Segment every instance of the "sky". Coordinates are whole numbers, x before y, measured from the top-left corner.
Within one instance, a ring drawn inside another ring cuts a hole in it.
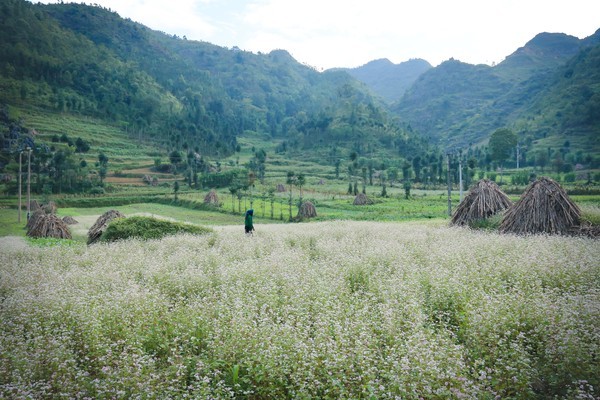
[[[154,29],[189,39],[203,41],[229,48],[236,46],[246,51],[267,53],[276,49],[285,49],[298,61],[319,70],[340,67],[355,68],[377,59],[386,58],[395,63],[421,57],[435,66],[451,58],[472,64],[497,64],[540,32],[559,32],[582,38],[592,35],[600,26],[600,1],[595,0],[372,0],[86,0],[87,4],[98,4],[117,12],[121,17],[128,18]],[[42,3],[55,3],[61,0],[46,0]]]

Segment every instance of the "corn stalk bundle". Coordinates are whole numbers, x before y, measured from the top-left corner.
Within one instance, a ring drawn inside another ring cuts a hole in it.
[[[42,204],[41,206],[47,214],[55,214],[57,210],[56,202],[50,201],[46,204]]]
[[[499,212],[509,208],[513,204],[508,197],[499,187],[495,182],[485,179],[477,183],[459,205],[453,215],[451,222],[452,225],[468,225],[472,222],[489,218]]]
[[[33,199],[30,202],[30,211],[33,212],[34,212],[41,208],[41,206],[39,202],[37,200]]]
[[[281,192],[286,192],[286,190],[285,185],[284,185],[280,183],[281,184],[277,184],[276,190],[278,191],[276,192],[283,193]]]
[[[52,237],[50,238],[71,239],[72,237],[67,224],[61,219],[54,214],[44,214],[37,218],[32,227],[27,232],[27,236],[37,238],[45,238]]]
[[[219,201],[218,196],[215,190],[212,190],[205,196],[204,201],[205,204],[214,205],[219,205]]]
[[[594,225],[588,222],[584,222],[578,227],[573,228],[572,232],[574,235],[585,236],[592,238],[596,238],[600,237],[600,226],[598,225]]]
[[[46,204],[41,203],[34,199],[33,198],[30,202],[30,212],[34,212],[41,209],[47,214],[52,214],[56,213],[57,209],[57,205],[54,201],[50,201]]]
[[[529,234],[539,233],[558,234],[568,234],[580,224],[581,211],[577,205],[571,201],[566,192],[558,183],[548,177],[542,177],[529,185],[518,201],[505,213],[499,230],[504,233]]]
[[[312,218],[317,216],[316,208],[315,207],[313,203],[309,201],[304,201],[299,208],[298,214],[297,218]]]
[[[63,216],[63,220],[67,225],[71,225],[78,224],[78,221],[73,218],[74,217],[69,216],[65,216],[64,218]]]
[[[40,218],[45,217],[46,214],[44,210],[38,206],[35,211],[31,214],[26,224],[26,228],[28,232],[36,223],[37,223]]]
[[[120,212],[116,210],[109,210],[100,216],[89,230],[88,233],[88,238],[87,245],[92,244],[98,241],[108,226],[111,221],[117,218],[125,218],[125,215]]]
[[[359,193],[355,198],[353,204],[354,205],[366,205],[373,204],[372,200],[367,197],[366,194],[362,193]]]

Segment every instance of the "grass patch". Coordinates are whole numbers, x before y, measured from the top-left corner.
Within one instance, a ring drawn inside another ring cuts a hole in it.
[[[122,218],[118,219],[110,223],[106,230],[102,235],[101,240],[107,242],[132,238],[138,238],[146,240],[151,239],[159,239],[171,235],[175,235],[181,233],[186,233],[198,235],[206,234],[212,232],[212,229],[199,226],[163,220],[151,217],[135,216],[136,217]]]
[[[0,236],[24,236],[26,232],[25,230],[25,226],[27,222],[26,212],[22,212],[21,217],[21,222],[18,222],[18,210],[11,208],[4,208],[0,210]]]
[[[581,218],[582,222],[586,222],[593,225],[600,225],[600,206],[592,204],[585,204],[580,206],[582,212],[582,216]]]

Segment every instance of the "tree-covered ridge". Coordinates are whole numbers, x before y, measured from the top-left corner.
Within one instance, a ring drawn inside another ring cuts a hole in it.
[[[344,72],[332,71],[321,73],[297,62],[284,49],[265,54],[257,54],[164,34],[125,19],[109,9],[81,4],[32,4],[22,0],[7,0],[2,7],[1,63],[3,92],[0,101],[9,104],[35,105],[63,112],[86,114],[119,123],[126,129],[154,139],[169,149],[199,148],[203,154],[227,155],[236,149],[236,137],[246,131],[262,132],[305,148],[326,145],[353,146],[357,142],[369,141],[381,148],[393,137],[399,137],[412,148],[421,148],[420,142],[391,119],[364,86]]]
[[[95,14],[118,16],[100,8],[71,5],[36,6],[21,0],[9,0],[2,5],[2,25],[0,65],[3,85],[9,90],[4,91],[1,99],[4,103],[34,105],[61,111],[91,115],[120,123],[125,129],[142,131],[162,142],[181,142],[181,136],[196,136],[195,141],[210,151],[220,148],[232,151],[235,146],[235,129],[221,122],[216,112],[209,111],[196,120],[191,118],[194,114],[188,105],[161,83],[151,71],[141,68],[135,57],[136,39],[142,36],[142,30],[123,30],[121,26],[111,23],[111,18],[104,18],[102,26],[113,31],[116,37],[122,37],[126,31],[132,39],[128,42],[131,58],[120,57],[108,43],[95,43],[85,36],[61,26],[49,11],[58,6],[74,15],[85,16],[91,22]],[[87,14],[74,14],[78,9],[86,10]],[[211,135],[200,135],[201,130],[207,130]],[[178,134],[173,133],[174,128],[178,128]]]
[[[589,140],[600,133],[600,126],[592,121],[599,112],[595,100],[598,95],[598,67],[594,60],[600,37],[599,32],[582,40],[563,34],[542,33],[517,50],[497,66],[471,65],[452,60],[447,61],[423,74],[405,95],[393,108],[400,117],[422,133],[441,143],[462,147],[471,143],[482,143],[494,130],[507,126],[517,130],[521,142],[530,144],[541,138],[580,135]]]

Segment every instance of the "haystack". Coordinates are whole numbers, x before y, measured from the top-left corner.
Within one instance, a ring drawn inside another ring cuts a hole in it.
[[[366,194],[362,193],[359,193],[355,198],[353,204],[354,205],[368,205],[373,204],[372,200],[367,197]]]
[[[555,181],[546,177],[542,177],[529,185],[518,201],[505,213],[499,230],[504,233],[529,234],[541,233],[556,234],[567,234],[580,224],[581,211],[576,204],[572,202],[563,188]]]
[[[282,192],[286,192],[286,188],[285,187],[283,184],[277,184],[276,188],[277,192],[282,193]]]
[[[26,229],[29,230],[37,223],[40,218],[45,217],[46,214],[44,210],[38,206],[38,208],[30,214],[30,216],[26,224]]]
[[[87,244],[92,244],[99,240],[111,221],[117,218],[125,218],[125,215],[120,212],[116,210],[109,210],[100,216],[89,230],[88,233],[88,239]]]
[[[468,225],[476,221],[486,219],[510,207],[513,204],[506,194],[502,192],[498,185],[494,182],[486,179],[483,179],[474,186],[469,193],[459,205],[454,214],[451,221],[451,225]]]
[[[218,196],[215,190],[213,189],[206,195],[204,199],[204,203],[207,204],[215,206],[217,206],[219,205],[219,201]]]
[[[46,204],[41,205],[41,206],[47,214],[55,214],[57,210],[57,208],[56,204],[54,201],[50,201]]]
[[[586,236],[592,238],[600,238],[600,225],[594,225],[589,222],[585,221],[578,227],[573,228],[571,234],[581,236]]]
[[[56,213],[57,209],[56,203],[52,201],[50,201],[46,204],[41,203],[34,199],[33,198],[30,202],[30,212],[32,213],[40,209],[44,210],[46,214],[52,214]]]
[[[33,199],[30,202],[30,212],[34,212],[37,210],[41,208],[41,206],[39,202],[37,200]]]
[[[312,218],[317,216],[316,208],[315,207],[313,203],[309,201],[304,201],[299,208],[297,218]]]
[[[39,214],[41,215],[27,232],[27,236],[37,238],[50,238],[71,239],[72,237],[67,224],[61,219],[54,214]]]
[[[67,225],[71,225],[78,224],[78,221],[73,218],[74,217],[69,216],[65,216],[64,218],[63,216],[63,220]]]

